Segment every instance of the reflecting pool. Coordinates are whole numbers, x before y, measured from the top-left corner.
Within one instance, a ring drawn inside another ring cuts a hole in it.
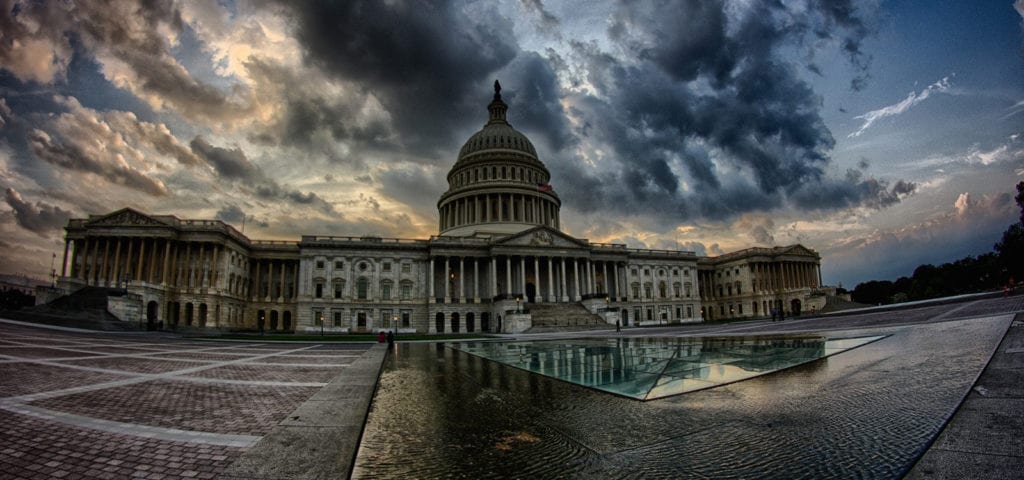
[[[617,338],[500,342],[490,341],[454,343],[450,347],[500,363],[579,385],[640,400],[650,400],[700,390],[755,377],[802,364],[867,344],[885,337],[873,336],[846,338],[829,338],[821,336],[763,336],[765,337]]]
[[[501,355],[509,362],[496,361],[440,344],[398,342],[386,359],[362,437],[353,474],[355,478],[859,478],[900,478],[934,437],[971,386],[1005,332],[1009,321],[970,320],[852,331],[845,341],[827,333],[793,338],[788,354],[797,359],[833,354],[784,369],[785,355],[770,343],[787,337],[735,339],[628,339],[571,341],[573,362],[558,342],[462,346],[458,348],[522,351],[524,367],[513,367],[520,354]],[[621,392],[649,395],[658,383],[647,378],[636,387],[628,386],[627,376],[644,377],[644,369],[678,379],[729,380],[741,378],[738,370],[771,373],[684,394],[643,401]],[[623,381],[616,395],[536,373],[527,368],[543,359],[545,367],[597,384]],[[583,363],[603,364],[600,354],[589,361],[578,348],[608,355],[621,342],[620,360],[611,355],[604,373],[584,373]],[[544,347],[565,359],[549,364]],[[699,366],[692,368],[672,361],[685,359]]]

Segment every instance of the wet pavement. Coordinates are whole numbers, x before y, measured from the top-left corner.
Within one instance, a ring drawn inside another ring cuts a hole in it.
[[[653,336],[802,333],[838,335],[889,335],[883,339],[849,351],[775,373],[711,389],[645,402],[616,396],[531,373],[440,345],[402,345],[386,362],[361,445],[354,474],[355,478],[502,478],[507,477],[632,478],[898,478],[904,475],[938,435],[988,362],[1013,319],[1012,312],[1022,311],[1022,297],[821,319],[787,319],[784,323],[754,322],[676,329],[631,329],[618,335],[646,337]],[[1019,437],[1019,409],[1003,412],[1018,419],[1007,428]],[[520,335],[516,340],[550,338]],[[611,332],[595,336],[617,336]]]
[[[1010,324],[1013,313],[1024,311],[1024,296],[887,312],[874,312],[825,318],[624,330],[587,333],[592,338],[815,335],[826,337],[887,336],[870,344],[777,372],[705,390],[643,402],[536,375],[435,344],[399,344],[388,358],[368,420],[365,416],[369,401],[356,398],[372,390],[383,352],[369,345],[338,345],[202,342],[151,334],[85,333],[0,323],[0,478],[338,478],[359,448],[354,474],[357,478],[640,477],[898,478],[912,468],[910,478],[1018,478],[1024,461],[1021,380],[1024,376],[1024,334]],[[571,338],[572,334],[508,336],[516,342]]]

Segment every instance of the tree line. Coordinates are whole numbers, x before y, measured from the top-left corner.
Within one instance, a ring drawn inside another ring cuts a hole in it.
[[[919,300],[1013,287],[1015,283],[1024,279],[1024,180],[1016,185],[1017,194],[1014,199],[1021,210],[1019,221],[1009,226],[991,252],[976,256],[970,256],[937,266],[927,264],[917,267],[911,277],[901,277],[895,281],[874,280],[858,284],[852,291],[852,299],[857,302],[875,305]]]

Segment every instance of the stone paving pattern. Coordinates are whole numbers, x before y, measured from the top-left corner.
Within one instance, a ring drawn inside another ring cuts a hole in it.
[[[35,328],[0,321],[0,479],[73,478],[136,478],[159,479],[220,477],[227,467],[332,380],[343,379],[348,365],[366,353],[372,345],[284,344],[192,341],[155,334],[78,333],[48,328]]]

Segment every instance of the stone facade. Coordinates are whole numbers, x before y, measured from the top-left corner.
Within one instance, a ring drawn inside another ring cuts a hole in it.
[[[467,141],[448,176],[449,188],[439,199],[439,235],[426,239],[326,236],[303,236],[297,241],[254,241],[223,222],[212,220],[182,220],[170,215],[149,215],[130,209],[68,221],[61,287],[67,291],[87,286],[126,288],[142,302],[140,309],[151,326],[314,332],[370,332],[382,330],[428,333],[471,332],[520,332],[531,327],[531,303],[577,303],[612,323],[617,320],[627,325],[663,324],[766,315],[770,305],[794,314],[812,305],[820,282],[819,255],[803,246],[750,249],[709,259],[688,251],[636,249],[575,238],[559,231],[561,201],[550,185],[548,172],[529,140],[509,125],[497,82],[486,125]]]

